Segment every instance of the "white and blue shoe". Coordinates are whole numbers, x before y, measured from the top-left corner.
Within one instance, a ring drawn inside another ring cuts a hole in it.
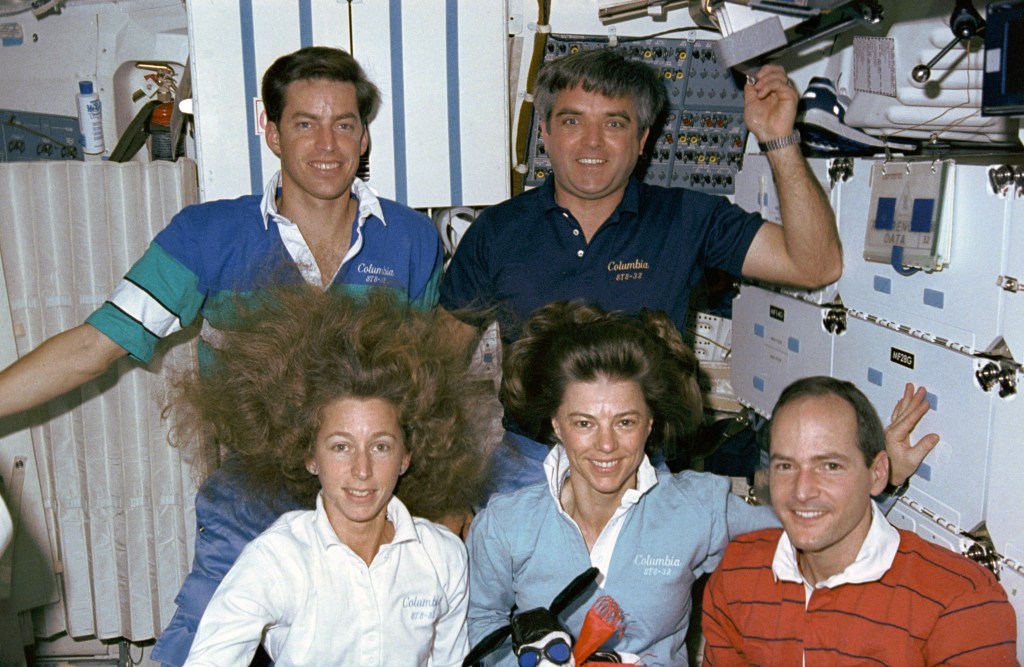
[[[813,77],[799,102],[796,125],[800,132],[803,144],[811,155],[828,156],[872,155],[887,150],[907,152],[917,150],[918,144],[912,141],[876,137],[845,124],[845,117],[850,101],[848,97],[838,94],[833,81],[824,77]]]

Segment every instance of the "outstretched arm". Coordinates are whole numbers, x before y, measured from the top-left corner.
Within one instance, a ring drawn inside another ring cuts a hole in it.
[[[915,444],[911,444],[911,434],[931,406],[926,398],[926,389],[922,386],[915,389],[913,384],[907,383],[902,397],[894,407],[889,424],[885,430],[885,444],[890,463],[889,482],[894,485],[899,486],[913,474],[924,459],[940,441],[940,436],[934,432],[924,436]]]
[[[743,276],[760,280],[809,288],[821,287],[837,280],[842,273],[842,253],[834,214],[827,197],[802,154],[798,142],[767,152],[779,198],[782,225],[768,223],[762,226],[747,253],[742,270]],[[783,68],[777,65],[766,65],[759,70],[755,80],[746,84],[744,91],[745,100],[744,119],[760,143],[787,137],[793,133],[798,97]]]
[[[83,324],[49,338],[38,347],[0,372],[0,417],[4,417],[39,405],[101,375],[116,360],[127,354],[125,350],[90,324]]]

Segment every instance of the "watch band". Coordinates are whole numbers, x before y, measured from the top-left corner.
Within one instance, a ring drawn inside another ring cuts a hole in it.
[[[902,497],[908,489],[910,485],[910,480],[908,477],[903,483],[898,486],[888,482],[883,491],[884,494],[894,497]]]
[[[792,134],[782,137],[774,138],[764,142],[758,142],[758,147],[762,153],[766,153],[783,148],[790,145],[799,144],[801,140],[801,136],[798,130],[794,130]]]

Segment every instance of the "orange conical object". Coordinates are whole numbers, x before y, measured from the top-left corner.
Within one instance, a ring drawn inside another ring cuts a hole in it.
[[[576,664],[580,665],[588,657],[616,633],[621,634],[623,630],[624,613],[618,603],[611,597],[606,595],[600,597],[586,614],[584,622],[573,651]]]

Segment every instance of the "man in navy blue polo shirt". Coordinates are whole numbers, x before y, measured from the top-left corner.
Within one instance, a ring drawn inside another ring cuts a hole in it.
[[[449,311],[479,306],[496,308],[504,342],[517,340],[520,326],[536,307],[561,299],[585,298],[609,310],[636,311],[643,307],[666,311],[681,330],[685,325],[691,291],[708,267],[764,281],[813,289],[837,280],[842,270],[842,256],[834,215],[826,196],[801,153],[794,126],[798,95],[781,67],[767,64],[745,85],[745,121],[767,155],[777,184],[784,226],[764,221],[719,197],[680,188],[664,188],[640,183],[632,174],[651,127],[664,102],[664,88],[653,69],[610,50],[583,51],[548,63],[539,74],[533,98],[553,173],[542,186],[485,210],[464,235],[442,282],[440,304]],[[544,478],[539,466],[527,466],[498,480],[498,490],[507,490]],[[512,435],[513,443],[526,460],[543,459],[548,447]],[[474,329],[467,324],[456,329],[468,336]]]

